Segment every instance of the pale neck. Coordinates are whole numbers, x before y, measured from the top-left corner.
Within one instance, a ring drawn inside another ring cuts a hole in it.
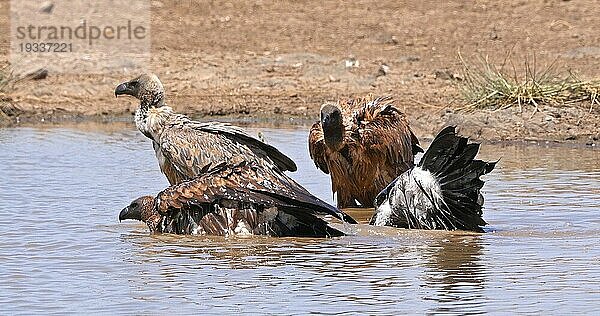
[[[174,113],[171,107],[164,105],[160,107],[153,107],[149,108],[140,106],[136,112],[135,116],[135,120],[136,126],[145,136],[156,141],[159,137],[163,130],[165,123],[171,115],[175,114]]]

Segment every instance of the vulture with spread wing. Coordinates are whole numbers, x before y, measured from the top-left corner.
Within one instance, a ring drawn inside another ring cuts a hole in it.
[[[482,211],[484,200],[480,192],[485,182],[480,178],[494,169],[497,162],[491,162],[475,159],[479,149],[479,143],[469,143],[468,138],[461,136],[456,133],[455,127],[450,126],[443,129],[435,138],[423,156],[418,165],[406,171],[386,187],[375,199],[375,212],[369,224],[379,226],[391,226],[401,228],[435,229],[440,230],[468,230],[478,232],[483,232],[482,226],[487,224],[482,217]]]
[[[260,167],[275,173],[282,173],[286,171],[296,171],[297,167],[291,159],[275,148],[251,136],[238,127],[229,124],[217,122],[199,122],[191,120],[184,115],[175,113],[171,108],[165,104],[165,92],[162,84],[155,74],[143,74],[138,77],[117,86],[115,90],[115,95],[130,95],[140,100],[140,104],[135,114],[135,122],[137,127],[142,133],[153,141],[153,145],[161,170],[166,176],[171,185],[177,184],[201,174],[202,170],[211,165],[216,165],[223,162],[234,164],[245,162],[255,164]]]
[[[311,158],[319,169],[331,176],[333,194],[337,194],[337,204],[338,208],[355,207],[357,200],[362,207],[373,207],[373,202],[378,193],[401,174],[414,166],[414,156],[421,151],[418,140],[411,130],[405,115],[394,106],[394,100],[390,97],[378,97],[368,96],[365,98],[351,99],[334,103],[325,103],[321,108],[321,120],[312,126],[309,136],[309,150]]]
[[[146,196],[136,199],[119,213],[119,220],[134,219],[144,221],[152,232],[159,233],[191,234],[228,236],[235,235],[265,235],[281,237],[289,236],[310,237],[323,237],[342,236],[342,232],[330,226],[321,216],[331,215],[340,220],[355,223],[353,219],[341,211],[317,198],[287,177],[268,172],[254,163],[241,162],[233,167],[224,163],[204,172],[199,176],[172,186],[159,193],[156,197]]]

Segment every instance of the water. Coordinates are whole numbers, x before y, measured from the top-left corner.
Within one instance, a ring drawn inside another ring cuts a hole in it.
[[[489,175],[485,186],[487,233],[482,235],[452,232],[407,231],[362,225],[353,230],[356,235],[335,239],[177,237],[148,235],[144,224],[130,221],[119,223],[117,217],[119,211],[137,196],[157,193],[168,184],[159,171],[150,143],[129,124],[92,125],[70,127],[0,129],[0,251],[0,314],[69,313],[164,314],[168,312],[187,314],[288,314],[309,312],[331,314],[405,314],[556,313],[599,314],[600,308],[600,154],[598,150],[554,147],[485,145],[479,157],[487,159],[501,159],[497,169]],[[332,203],[328,176],[318,172],[309,159],[306,143],[307,128],[292,129],[261,129],[270,142],[295,159],[300,169],[292,176],[319,197]],[[366,221],[370,214],[364,211],[352,211],[355,217]]]

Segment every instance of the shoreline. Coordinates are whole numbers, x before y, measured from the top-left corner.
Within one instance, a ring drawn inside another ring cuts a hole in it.
[[[10,117],[8,121],[0,115],[0,128],[16,128],[21,127],[38,128],[69,127],[78,128],[91,126],[101,131],[103,126],[114,125],[131,125],[131,129],[135,128],[133,121],[133,115],[123,113],[119,115],[96,114],[92,115],[74,114],[44,115],[40,113],[22,113],[18,116]],[[550,137],[546,134],[520,138],[505,138],[483,137],[473,137],[473,128],[459,124],[455,124],[463,135],[469,136],[471,140],[485,144],[516,145],[520,146],[531,145],[545,147],[562,147],[595,149],[600,148],[600,142],[597,135],[584,134],[565,138]],[[219,121],[247,127],[278,128],[310,128],[313,123],[317,121],[319,117],[299,116],[286,116],[282,114],[260,115],[242,115],[238,114],[214,115],[203,115],[193,112],[190,117],[202,121]],[[426,143],[431,141],[435,135],[436,131],[429,133],[417,133],[420,140]],[[420,130],[422,125],[420,120],[415,121],[409,117],[413,129]]]

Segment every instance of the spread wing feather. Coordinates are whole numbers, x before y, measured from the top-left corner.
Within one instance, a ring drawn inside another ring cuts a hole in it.
[[[158,194],[156,206],[158,212],[164,215],[173,209],[180,209],[186,205],[214,204],[225,200],[229,200],[244,204],[260,206],[266,208],[274,206],[291,211],[312,214],[328,214],[345,221],[355,223],[353,219],[341,211],[317,198],[292,180],[286,177],[278,177],[251,164],[241,163],[233,167],[223,164],[214,167],[207,173],[188,181],[170,187]]]
[[[240,128],[229,124],[218,122],[212,122],[208,123],[196,123],[194,129],[212,133],[225,135],[237,141],[250,147],[252,151],[261,156],[268,156],[277,166],[282,171],[297,171],[297,167],[294,161],[290,158],[282,153],[276,148],[261,141],[250,135]]]
[[[326,144],[325,146],[324,137],[320,122],[315,122],[310,130],[308,143],[310,156],[314,162],[317,168],[323,171],[324,173],[329,174],[329,169],[327,163]]]
[[[202,123],[191,121],[185,118],[181,118],[175,123],[167,126],[161,134],[158,144],[160,153],[156,152],[158,158],[161,154],[165,159],[161,164],[161,168],[171,184],[181,183],[180,178],[190,179],[202,173],[202,169],[210,165],[225,162],[236,164],[244,161],[257,164],[269,169],[294,171],[297,169],[294,162],[275,148],[260,141],[247,134],[242,130],[229,124],[219,123]],[[178,176],[168,174],[165,170],[176,171]]]

